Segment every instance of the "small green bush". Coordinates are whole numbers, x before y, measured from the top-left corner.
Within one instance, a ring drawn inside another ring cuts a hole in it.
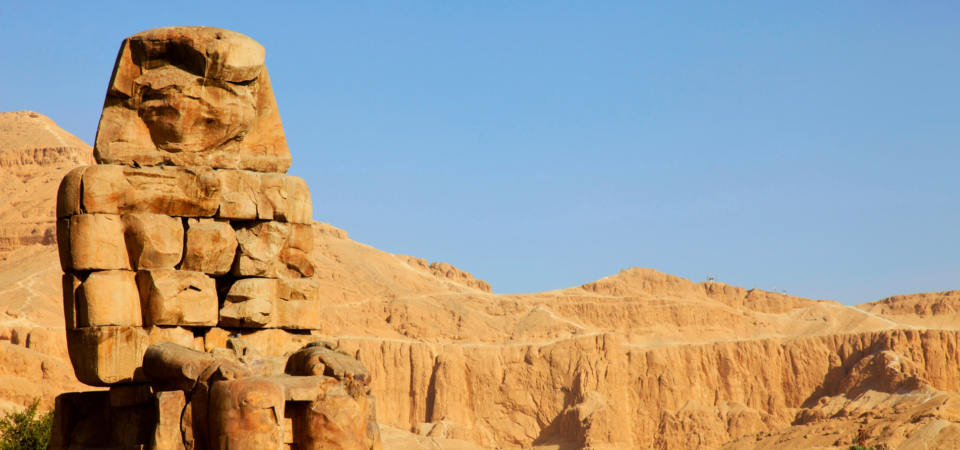
[[[37,399],[24,410],[19,412],[15,411],[7,413],[0,421],[0,450],[46,450],[49,445],[53,423],[53,412],[38,413],[39,399]]]

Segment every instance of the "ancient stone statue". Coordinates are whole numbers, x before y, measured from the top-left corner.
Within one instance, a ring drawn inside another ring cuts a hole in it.
[[[303,179],[283,174],[292,163],[264,62],[265,49],[250,38],[230,31],[203,27],[174,27],[146,31],[124,40],[113,71],[96,140],[96,165],[73,169],[60,184],[57,208],[57,233],[63,276],[64,304],[70,356],[78,379],[92,386],[109,387],[109,391],[64,394],[58,398],[53,447],[67,449],[130,447],[164,450],[317,449],[371,450],[380,446],[372,396],[368,396],[370,377],[364,366],[347,353],[315,337],[322,297],[311,259],[313,242],[311,197]]]

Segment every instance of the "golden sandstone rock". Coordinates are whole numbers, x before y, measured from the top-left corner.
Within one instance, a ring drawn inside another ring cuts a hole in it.
[[[313,276],[314,268],[309,256],[313,248],[313,234],[310,225],[288,224],[270,221],[262,222],[252,221],[239,224],[236,234],[239,245],[238,256],[232,270],[234,276],[252,276],[274,278],[296,278]]]
[[[235,232],[229,223],[224,221],[214,221],[210,219],[188,219],[185,241],[184,255],[181,270],[197,271],[216,276],[221,276],[230,272],[236,253],[238,244]]]
[[[380,446],[379,430],[368,409],[370,374],[354,357],[303,332],[320,327],[320,287],[314,276],[311,196],[304,180],[284,174],[291,161],[264,63],[264,49],[250,38],[230,31],[200,27],[175,27],[147,31],[124,40],[111,80],[94,150],[98,165],[79,167],[66,174],[57,193],[57,234],[63,277],[63,296],[69,354],[79,380],[91,386],[111,386],[108,402],[101,393],[62,394],[58,399],[53,448],[72,449],[143,446],[157,450],[326,449],[372,450]],[[91,425],[118,430],[111,434],[93,434]]]
[[[110,83],[96,139],[95,156],[99,163],[146,167],[167,164],[178,166],[206,166],[219,169],[244,169],[262,172],[286,172],[291,160],[264,61],[264,48],[248,37],[230,31],[203,27],[172,27],[146,31],[126,39],[122,45]]]
[[[139,299],[143,315],[144,325],[205,326],[215,326],[217,322],[217,306],[218,302],[215,281],[203,273],[181,270],[162,269],[137,272],[136,278],[139,289]]]

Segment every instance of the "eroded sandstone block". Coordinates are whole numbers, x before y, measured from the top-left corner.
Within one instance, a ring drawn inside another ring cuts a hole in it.
[[[258,213],[259,205],[266,202],[261,194],[261,184],[259,174],[250,171],[228,170],[221,170],[217,172],[220,179],[222,190],[219,209],[217,213],[218,218],[237,220],[253,220],[259,217]]]
[[[58,220],[57,229],[61,265],[64,271],[109,270],[131,270],[130,260],[126,248],[124,233],[125,226],[119,215],[99,214],[81,214]]]
[[[309,225],[291,224],[276,222],[258,222],[236,223],[236,233],[239,246],[239,251],[231,272],[236,276],[282,278],[311,277],[315,270],[310,257],[313,247],[313,234]]]
[[[138,292],[135,272],[122,270],[108,270],[89,273],[75,292],[77,309],[77,327],[124,326],[138,327],[143,325],[140,303],[140,296]]]
[[[83,195],[67,190],[65,202],[72,196],[78,195],[82,198],[81,211],[90,214],[152,213],[184,217],[211,217],[218,210],[220,198],[220,181],[213,169],[199,166],[134,168],[115,165],[98,165],[89,167],[83,174],[80,189]],[[75,187],[72,183],[65,188]]]
[[[117,58],[96,140],[94,156],[99,163],[150,166],[165,164],[181,166],[202,165],[216,168],[245,169],[261,172],[286,172],[291,160],[264,61],[265,49],[249,37],[226,30],[203,27],[171,27],[145,31],[126,39]],[[165,112],[170,110],[179,112],[172,120]]]
[[[327,390],[340,383],[337,379],[325,376],[293,376],[286,374],[263,377],[267,380],[280,386],[284,393],[284,399],[287,401],[300,401],[311,402],[324,395]]]
[[[235,258],[238,244],[235,231],[229,222],[217,221],[210,219],[189,219],[187,223],[186,240],[181,270],[196,271],[216,276],[220,276],[229,273]]]
[[[336,385],[326,391],[325,395],[312,402],[309,407],[305,409],[304,413],[300,448],[304,450],[323,450],[332,448],[346,450],[369,450],[366,437],[367,433],[367,426],[365,405],[361,405],[340,386]]]
[[[83,212],[90,214],[110,214],[115,215],[120,214],[120,207],[124,193],[129,187],[124,176],[124,171],[122,166],[103,165],[89,166],[83,174],[81,185],[81,208]]]
[[[146,351],[143,362],[143,370],[145,375],[153,380],[166,380],[192,387],[211,364],[215,364],[215,359],[212,354],[187,348],[171,342],[160,341],[151,345]]]
[[[285,396],[281,386],[264,378],[246,378],[241,379],[217,381],[213,384],[210,391],[209,410],[211,450],[282,450],[284,441],[284,429],[282,420],[284,416]]]
[[[146,381],[139,372],[144,353],[150,344],[150,338],[143,328],[124,326],[107,326],[105,327],[79,328],[67,332],[69,355],[78,379],[88,385],[105,387],[113,384]]]
[[[309,189],[305,181],[299,177],[273,173],[258,173],[247,171],[221,170],[217,172],[222,185],[221,204],[216,217],[235,220],[273,220],[290,223],[309,224],[312,220],[312,203]]]
[[[80,187],[83,174],[89,166],[80,166],[70,171],[63,179],[58,189],[57,202],[57,210],[56,214],[58,219],[81,213],[81,192]]]
[[[121,216],[123,222],[125,226],[125,241],[128,254],[131,260],[131,266],[136,270],[163,269],[172,269],[180,263],[184,246],[184,234],[182,221],[178,218],[159,214],[143,213],[125,214]]]
[[[231,286],[220,312],[220,326],[233,327],[308,329],[316,328],[319,323],[319,289],[317,280],[297,279],[282,279],[249,278],[239,280]]]
[[[151,213],[187,217],[209,217],[216,213],[220,200],[220,180],[213,169],[201,166],[136,168],[111,165],[98,165],[75,169],[61,184],[58,196],[58,216],[64,217],[81,213],[96,214]]]
[[[156,427],[151,437],[150,448],[157,450],[185,450],[181,432],[181,416],[186,406],[186,398],[183,391],[175,390],[155,393],[154,402],[157,419]]]
[[[148,333],[150,345],[163,341],[168,341],[190,348],[193,344],[193,334],[191,330],[183,327],[159,326],[147,326],[143,329]]]
[[[275,317],[272,295],[276,292],[275,279],[250,278],[237,281],[231,288],[224,305],[220,310],[220,326],[231,327],[265,327],[273,321]]]
[[[275,356],[297,351],[305,345],[317,340],[317,337],[307,334],[296,334],[283,329],[265,329],[247,328],[227,329],[215,327],[206,331],[204,338],[205,350],[209,352],[219,348],[226,348],[231,335],[239,335],[250,345],[256,348],[263,354],[269,356]]]
[[[215,326],[217,322],[218,299],[214,280],[201,272],[166,269],[139,271],[135,276],[139,289],[139,298],[145,325],[206,326]]]
[[[260,174],[261,184],[261,191],[264,201],[258,211],[260,220],[275,220],[299,224],[310,224],[312,220],[312,201],[308,186],[302,178],[287,175],[266,173]]]

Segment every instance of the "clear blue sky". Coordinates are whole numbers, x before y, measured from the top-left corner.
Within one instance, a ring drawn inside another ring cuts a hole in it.
[[[73,2],[61,4],[34,1],[0,3],[0,111],[34,109],[89,143],[93,141],[108,79],[121,39],[142,30],[171,25],[208,25],[244,33],[263,44],[294,162],[290,173],[306,178],[313,194],[316,219],[346,229],[354,239],[382,250],[449,262],[490,282],[497,293],[531,292],[579,285],[633,266],[648,267],[701,282],[711,272],[724,282],[853,304],[906,293],[960,289],[960,3],[856,1],[732,2],[302,2]]]

